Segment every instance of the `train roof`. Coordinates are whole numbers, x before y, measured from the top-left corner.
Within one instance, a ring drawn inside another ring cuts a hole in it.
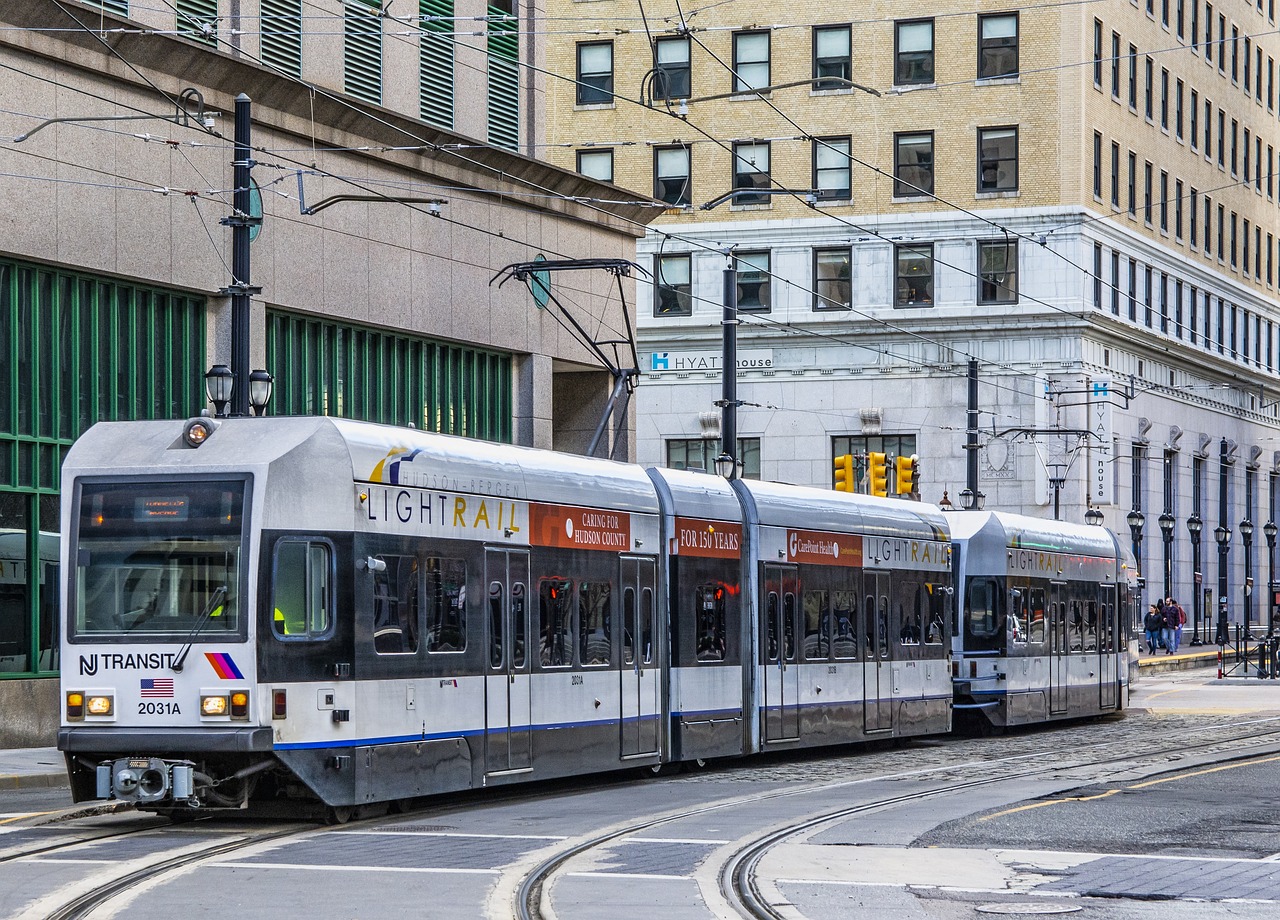
[[[719,475],[704,472],[659,468],[649,468],[649,475],[659,490],[665,490],[671,497],[672,511],[676,516],[726,521],[740,521],[742,516],[741,507],[731,485]]]
[[[1002,546],[1041,550],[1051,552],[1073,553],[1112,558],[1118,556],[1118,545],[1111,531],[1103,527],[1043,519],[1019,514],[990,510],[978,511],[959,511],[948,514],[953,539],[962,542],[981,537],[1000,542]]]
[[[802,520],[806,529],[824,531],[943,540],[949,539],[948,518],[934,505],[909,500],[888,499],[809,487],[751,480],[739,480],[740,486],[752,497],[760,525],[794,527]]]
[[[348,490],[353,482],[376,482],[569,505],[607,505],[610,509],[654,513],[659,509],[653,487],[642,468],[630,464],[364,422],[328,417],[229,418],[198,448],[189,448],[182,439],[185,420],[98,423],[76,441],[69,452],[64,467],[66,475],[131,475],[199,474],[242,471],[285,475],[273,482],[272,492],[289,491],[320,505],[315,499],[336,494],[330,489]]]

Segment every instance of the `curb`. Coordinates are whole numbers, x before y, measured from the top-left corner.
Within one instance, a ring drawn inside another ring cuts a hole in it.
[[[10,791],[32,789],[69,788],[69,781],[66,772],[55,773],[21,774],[8,774],[0,775],[0,791]]]

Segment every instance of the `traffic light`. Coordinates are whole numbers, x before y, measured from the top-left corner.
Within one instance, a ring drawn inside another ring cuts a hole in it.
[[[834,490],[853,493],[855,490],[855,483],[853,469],[853,455],[848,454],[834,457]]]
[[[900,495],[909,495],[914,491],[913,487],[915,455],[907,456],[898,455],[895,459],[896,481],[896,493]]]
[[[884,452],[868,452],[868,480],[869,494],[886,498],[888,494],[887,471],[887,458]]]

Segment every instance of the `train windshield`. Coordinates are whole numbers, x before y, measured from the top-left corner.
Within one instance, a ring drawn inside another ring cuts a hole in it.
[[[245,635],[240,597],[241,563],[245,539],[244,516],[246,481],[189,481],[83,483],[72,555],[75,567],[69,634],[83,638],[127,637],[145,641],[184,641],[193,634],[196,641],[224,641]]]

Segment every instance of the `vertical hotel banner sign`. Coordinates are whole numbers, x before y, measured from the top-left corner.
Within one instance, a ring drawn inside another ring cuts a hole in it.
[[[1113,432],[1113,408],[1110,389],[1112,383],[1111,378],[1093,378],[1089,388],[1089,419],[1090,435],[1088,443],[1089,461],[1089,489],[1090,503],[1094,505],[1115,505],[1115,482],[1113,466],[1114,437]]]

